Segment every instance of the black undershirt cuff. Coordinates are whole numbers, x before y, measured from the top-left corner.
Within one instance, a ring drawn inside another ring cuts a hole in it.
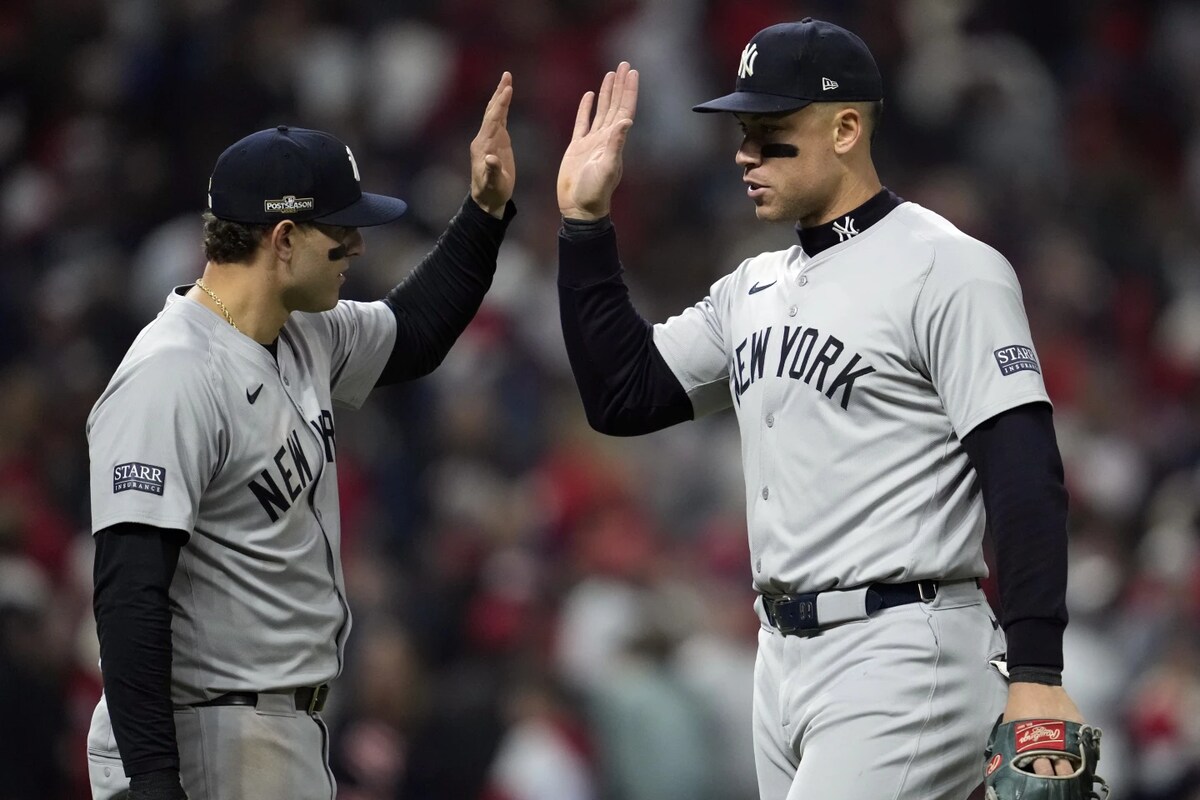
[[[1033,666],[1020,666],[1008,669],[1010,682],[1034,683],[1043,685],[1062,686],[1062,668]]]
[[[460,211],[466,219],[485,227],[489,232],[502,238],[509,224],[518,211],[515,204],[511,199],[506,203],[504,214],[501,218],[496,218],[486,211],[472,198],[468,196],[464,202]]]
[[[181,785],[178,769],[161,769],[133,776],[130,780],[130,800],[187,800],[187,795]]]
[[[607,215],[596,220],[580,220],[564,217],[562,219],[562,233],[568,238],[575,241],[583,241],[597,236],[613,228],[611,217]]]
[[[619,259],[615,229],[609,217],[593,222],[584,222],[564,219],[559,238],[559,269],[558,282],[561,287],[573,289],[584,288],[620,276],[622,271]]]
[[[1004,625],[1008,649],[1008,667],[1011,677],[1014,670],[1026,667],[1037,669],[1055,669],[1061,675],[1063,664],[1062,644],[1066,623],[1058,619],[1036,618],[1031,617],[1014,621]]]

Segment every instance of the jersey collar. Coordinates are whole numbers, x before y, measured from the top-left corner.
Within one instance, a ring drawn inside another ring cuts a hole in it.
[[[886,187],[857,208],[830,222],[809,228],[795,227],[804,252],[811,257],[831,247],[854,237],[876,223],[904,201]]]
[[[195,284],[184,284],[173,287],[167,299],[166,306],[167,308],[183,299]],[[279,340],[277,336],[275,340],[268,344],[256,343],[267,351],[273,360],[278,361],[278,344]]]

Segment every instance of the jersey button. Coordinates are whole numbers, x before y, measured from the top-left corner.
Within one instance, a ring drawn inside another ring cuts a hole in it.
[[[755,564],[756,572],[761,573],[762,569],[762,565],[761,558],[757,558]]]
[[[795,317],[798,312],[798,308],[796,305],[792,305],[788,310],[789,317]]]
[[[766,423],[768,427],[773,427],[774,421],[775,419],[773,414],[768,414],[766,418]]]
[[[763,487],[761,495],[764,500],[768,499],[769,495],[769,487]]]
[[[282,381],[285,386],[286,387],[290,387],[290,384],[288,379],[283,377],[283,381]]]
[[[797,282],[799,286],[804,286],[808,284],[808,279],[806,275],[800,275]]]

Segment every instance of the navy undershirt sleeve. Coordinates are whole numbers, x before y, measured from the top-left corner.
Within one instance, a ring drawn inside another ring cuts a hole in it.
[[[397,321],[397,335],[392,352],[376,384],[380,386],[413,379],[430,373],[439,365],[475,315],[492,283],[499,249],[509,223],[516,213],[516,206],[510,200],[502,220],[494,218],[468,197],[430,252],[384,299],[393,310]]]
[[[1065,598],[1067,571],[1067,498],[1063,467],[1055,436],[1050,406],[1042,402],[1015,407],[984,422],[966,436],[962,442],[979,477],[997,564],[1003,625],[1008,641],[1008,663],[1012,680],[1021,680],[1025,667],[1038,676],[1062,672],[1062,638],[1068,619]]]
[[[658,430],[693,418],[694,413],[689,397],[653,342],[653,327],[636,312],[622,279],[615,232],[607,218],[592,224],[565,220],[559,239],[559,273],[558,282],[561,324],[568,356],[589,423],[596,431],[617,436],[633,436]]]
[[[170,689],[172,652],[169,589],[182,547],[188,540],[187,532],[133,523],[122,523],[104,529],[95,534],[94,588],[93,603],[99,641],[105,695],[112,726],[126,774],[132,778],[134,789],[155,787],[149,792],[135,792],[135,797],[182,797],[182,790],[168,794],[170,781],[177,787],[179,762]]]

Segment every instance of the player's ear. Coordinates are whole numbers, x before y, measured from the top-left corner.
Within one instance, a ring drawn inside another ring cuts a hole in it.
[[[834,151],[839,155],[844,155],[850,151],[860,139],[866,134],[863,116],[859,109],[853,106],[849,106],[840,109],[834,114],[833,121]]]
[[[292,220],[283,220],[275,225],[268,233],[266,239],[266,245],[277,260],[290,261],[296,245],[296,238],[300,231]]]

